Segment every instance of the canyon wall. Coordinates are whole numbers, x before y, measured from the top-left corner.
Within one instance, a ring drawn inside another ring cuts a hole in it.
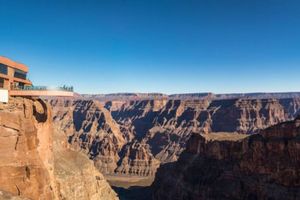
[[[149,145],[135,141],[132,130],[126,124],[122,125],[118,124],[112,117],[110,111],[104,108],[99,102],[90,100],[86,101],[52,100],[50,102],[56,115],[54,117],[54,121],[59,130],[63,130],[72,149],[86,153],[94,162],[96,167],[104,174],[113,174],[117,173],[122,174],[128,174],[142,176],[154,175],[156,169],[159,165],[159,163],[150,152]]]
[[[81,151],[88,155],[94,162],[96,167],[104,174],[117,174],[147,176],[153,176],[160,163],[166,163],[176,161],[181,153],[185,148],[187,141],[193,132],[204,133],[220,133],[225,132],[247,134],[251,134],[256,133],[260,130],[281,122],[293,119],[299,113],[300,107],[300,98],[290,98],[288,99],[228,99],[216,100],[204,99],[178,100],[156,99],[131,101],[121,100],[102,102],[95,100],[73,100],[53,99],[49,101],[53,108],[54,112],[53,118],[57,127],[65,132],[66,136],[71,147],[77,151]]]
[[[229,135],[223,137],[219,135],[212,137],[211,134],[205,135],[193,134],[187,143],[187,148],[181,155],[177,162],[163,165],[158,171],[155,181],[152,186],[153,192],[153,199],[168,199],[177,200],[187,199],[191,200],[196,199],[270,199],[278,200],[285,199],[295,200],[300,198],[300,173],[299,169],[300,163],[300,116],[296,120],[282,123],[271,127],[243,139],[239,138],[234,139]]]
[[[78,98],[89,100],[108,101],[113,101],[126,100],[124,101],[133,100],[149,100],[160,99],[177,100],[175,99],[184,100],[189,100],[194,99],[192,100],[207,99],[213,100],[234,99],[238,99],[242,98],[247,99],[267,99],[274,98],[279,99],[296,98],[300,98],[300,92],[281,92],[275,93],[241,93],[217,94],[209,92],[205,93],[193,93],[173,94],[169,95],[161,93],[123,93],[101,94],[85,94],[77,95],[77,99]]]
[[[71,151],[66,144],[65,136],[58,130],[53,129],[51,110],[50,106],[42,100],[37,99],[15,98],[11,98],[8,104],[0,104],[0,188],[0,199],[80,199],[84,200],[91,199],[117,199],[116,195],[112,190],[101,174],[94,168],[94,166],[85,155],[81,155],[77,152]],[[62,135],[64,139],[56,139]],[[80,168],[84,165],[84,169]]]
[[[0,113],[0,156],[0,189],[18,196],[22,196],[34,199],[54,199],[55,195],[55,187],[51,179],[53,172],[48,171],[48,167],[53,162],[53,158],[49,151],[51,151],[51,144],[43,143],[52,139],[51,130],[49,130],[49,126],[51,118],[48,114],[47,108],[42,102],[23,99],[11,99],[9,104],[1,104]],[[45,132],[39,132],[38,126]],[[41,157],[45,149],[45,156]],[[42,139],[41,143],[38,142]]]
[[[60,193],[59,196],[60,199],[93,200],[117,200],[118,198],[102,174],[95,167],[92,161],[83,153],[74,151],[67,147],[69,146],[65,139],[65,135],[59,130],[54,130],[54,175],[56,182],[58,188]]]

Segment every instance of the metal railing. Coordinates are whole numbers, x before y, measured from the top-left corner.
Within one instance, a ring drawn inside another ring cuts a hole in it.
[[[13,87],[13,90],[34,90],[38,91],[45,90],[52,91],[50,90],[55,91],[66,91],[73,92],[74,90],[73,86],[69,86],[63,85],[65,86],[55,87],[39,86],[17,86]]]

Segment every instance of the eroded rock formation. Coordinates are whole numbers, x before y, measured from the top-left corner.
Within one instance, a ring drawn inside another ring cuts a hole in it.
[[[243,139],[238,137],[234,141],[230,135],[223,137],[219,135],[212,137],[208,135],[193,134],[189,140],[185,152],[181,154],[180,159],[175,163],[171,163],[164,165],[158,170],[156,179],[153,185],[153,199],[170,199],[174,200],[191,199],[275,199],[291,199],[295,200],[300,198],[300,176],[299,172],[300,160],[300,117],[293,121],[281,123],[266,129],[257,134],[252,135]]]
[[[125,123],[121,125],[116,122],[112,117],[110,111],[104,108],[99,102],[90,100],[88,101],[72,101],[52,100],[50,102],[56,115],[55,115],[54,120],[59,128],[64,131],[67,136],[71,147],[76,150],[85,152],[94,162],[96,167],[104,174],[113,174],[118,173],[128,175],[142,175],[146,176],[155,174],[156,169],[158,166],[158,161],[153,156],[147,145],[134,141],[134,137],[131,125]]]
[[[49,165],[53,164],[53,158],[49,153],[51,150],[51,145],[43,143],[52,139],[51,131],[48,129],[51,118],[48,114],[47,108],[42,102],[25,99],[12,99],[8,105],[1,104],[0,117],[0,171],[0,189],[18,196],[22,196],[34,199],[54,199],[55,195],[55,186],[48,183],[53,183],[51,179],[53,172],[49,171],[48,170]],[[41,157],[41,155],[46,148],[45,157]],[[40,132],[38,128],[42,128],[44,132]]]
[[[134,141],[135,142],[129,144],[124,147],[124,149],[121,154],[122,159],[120,159],[119,164],[115,172],[121,174],[126,174],[142,176],[154,176],[157,169],[159,165],[159,161],[153,157],[148,144],[144,144],[140,142]]]
[[[7,199],[41,199],[45,200],[50,199],[80,199],[84,200],[91,199],[117,199],[116,195],[112,190],[101,174],[97,171],[89,159],[77,152],[71,151],[67,146],[66,141],[60,138],[57,142],[53,135],[56,130],[53,130],[52,122],[51,109],[44,101],[22,98],[11,98],[8,104],[0,104],[0,198]],[[61,132],[59,134],[65,139]],[[84,165],[84,169],[80,168]]]
[[[281,122],[293,119],[299,113],[300,107],[300,99],[296,98],[284,99],[225,99],[215,100],[209,98],[186,100],[170,100],[162,98],[157,99],[129,101],[123,99],[105,102],[99,102],[95,100],[51,100],[50,102],[54,111],[54,120],[59,127],[68,135],[70,145],[75,149],[79,151],[84,151],[90,158],[94,160],[96,167],[103,173],[107,174],[146,175],[154,175],[159,162],[164,163],[176,161],[183,150],[185,149],[186,143],[192,132],[207,133],[215,133],[225,132],[249,134],[257,133],[260,130]]]
[[[215,132],[234,132],[252,134],[277,123],[292,119],[299,113],[300,107],[300,99],[284,99],[280,100],[274,99],[236,99],[214,100],[202,99],[204,100],[153,100],[133,101],[125,103],[120,109],[112,109],[112,115],[118,124],[127,126],[137,140],[142,141],[150,145],[151,153],[163,163],[175,161],[185,147],[186,142],[190,136],[192,132],[208,133]],[[113,103],[108,102],[107,104],[113,105]]]
[[[60,192],[60,198],[74,200],[72,199],[81,200],[97,200],[101,199],[106,200],[114,200],[118,199],[115,192],[111,188],[107,182],[104,177],[95,167],[93,163],[85,154],[81,152],[77,152],[67,148],[68,145],[65,139],[65,135],[59,130],[54,130],[54,173],[56,182]]]

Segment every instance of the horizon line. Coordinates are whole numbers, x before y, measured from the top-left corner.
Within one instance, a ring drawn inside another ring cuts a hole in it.
[[[223,93],[205,92],[190,92],[184,93],[186,92],[180,93],[171,93],[153,92],[121,92],[103,93],[81,93],[75,92],[75,93],[83,95],[104,95],[127,94],[158,94],[170,96],[171,95],[179,95],[186,94],[184,95],[201,94],[212,94],[216,95],[231,94],[293,94],[300,93],[300,91],[296,91],[284,92],[276,91],[278,92],[233,92]]]

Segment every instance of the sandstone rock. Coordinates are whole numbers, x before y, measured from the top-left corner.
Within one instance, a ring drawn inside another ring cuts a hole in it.
[[[43,128],[45,131],[49,124],[49,118],[47,118],[47,111],[40,102],[26,99],[19,98],[17,99],[11,99],[10,103],[2,110],[0,112],[0,189],[3,191],[8,192],[14,195],[35,199],[53,199],[55,196],[54,185],[48,184],[53,182],[50,180],[51,175],[45,163],[51,163],[51,157],[48,151],[45,151],[45,157],[40,157],[43,153],[42,151],[48,148],[50,145],[40,141],[39,138],[44,138],[45,141],[50,140],[52,134],[48,132],[40,133],[37,127]]]
[[[68,140],[74,150],[83,151],[95,160],[95,164],[100,171],[104,173],[112,173],[117,166],[117,162],[119,159],[118,153],[122,147],[125,141],[125,137],[121,134],[119,125],[113,120],[108,110],[106,110],[100,103],[93,101],[68,101],[52,100],[50,102],[53,108],[55,114],[54,121],[59,128],[68,136]]]
[[[181,152],[184,150],[186,143],[192,132],[200,132],[204,133],[217,132],[235,132],[252,134],[277,123],[292,119],[299,111],[300,102],[299,99],[225,99],[221,100],[199,99],[191,100],[151,100],[131,101],[122,105],[120,109],[112,111],[112,115],[116,122],[122,125],[130,123],[133,136],[139,140],[150,145],[151,153],[163,163],[176,161]]]
[[[133,101],[127,101],[123,99],[115,100],[100,103],[94,100],[78,100],[66,101],[54,100],[50,101],[54,111],[54,121],[63,130],[69,138],[69,142],[74,149],[86,152],[94,162],[97,168],[104,174],[129,174],[136,171],[148,173],[140,173],[151,175],[155,173],[156,162],[166,163],[176,161],[186,146],[187,141],[193,132],[206,133],[234,132],[251,134],[259,132],[260,130],[281,122],[293,119],[299,113],[300,107],[300,99],[255,99],[251,98],[247,99],[226,99],[216,100],[207,97],[199,99],[169,100],[164,98],[152,99],[145,99]],[[138,152],[137,147],[148,155],[136,162],[130,156]],[[157,160],[152,162],[152,156]]]
[[[300,198],[300,178],[299,174],[300,158],[300,143],[299,139],[300,133],[300,119],[279,124],[243,139],[239,137],[234,140],[230,136],[219,138],[215,138],[212,140],[198,134],[193,134],[188,143],[186,151],[181,155],[178,162],[164,165],[158,171],[156,179],[152,187],[154,192],[153,199],[249,199],[291,199],[295,200]]]
[[[120,126],[112,117],[109,111],[96,101],[69,101],[51,100],[50,102],[55,113],[54,120],[60,129],[64,130],[65,134],[69,136],[69,142],[72,148],[78,151],[84,151],[93,160],[96,167],[104,174],[115,174],[153,176],[155,173],[159,163],[153,156],[147,144],[141,144],[138,140],[134,140],[134,131],[130,122],[124,122]],[[148,104],[147,107],[150,108],[154,106],[159,108],[164,106],[160,102],[157,104]]]
[[[54,135],[54,173],[55,177],[60,193],[60,199],[73,200],[73,199],[80,200],[97,200],[101,199],[106,200],[114,200],[118,199],[116,194],[111,188],[103,176],[95,167],[92,161],[83,153],[77,152],[65,147],[64,142],[65,138],[63,133],[59,130],[55,130]]]
[[[56,138],[52,138],[54,133],[50,106],[40,99],[11,98],[9,104],[1,104],[0,119],[0,199],[40,199],[44,200],[51,199],[80,199],[84,200],[93,199],[118,199],[116,195],[105,180],[102,174],[97,171],[89,159],[83,155],[67,148],[64,133],[56,134]],[[53,147],[53,139],[55,143]]]
[[[158,167],[160,162],[156,159],[154,157],[151,153],[149,147],[149,145],[140,143],[136,141],[132,143],[127,145],[126,145],[122,153],[122,159],[120,160],[120,164],[116,170],[115,169],[116,173],[128,175],[147,176],[154,176]]]
[[[24,197],[16,196],[10,193],[2,191],[0,191],[0,200],[29,200],[29,199]]]

